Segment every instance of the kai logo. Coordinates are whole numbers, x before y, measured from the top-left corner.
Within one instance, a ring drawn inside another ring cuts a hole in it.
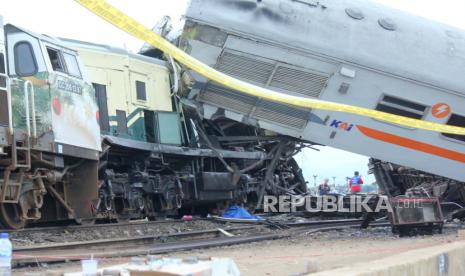
[[[351,131],[354,125],[349,123],[337,120],[333,120],[331,124],[330,123],[330,127],[332,127],[343,130],[347,131]]]

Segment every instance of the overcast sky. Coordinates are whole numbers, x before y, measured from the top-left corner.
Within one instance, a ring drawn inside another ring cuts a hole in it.
[[[4,22],[12,23],[35,32],[47,34],[53,36],[64,37],[121,47],[136,52],[140,49],[143,43],[125,34],[89,12],[71,0],[2,0],[0,13],[4,18]],[[318,182],[327,177],[332,180],[332,176],[336,176],[336,182],[341,184],[346,176],[350,176],[354,170],[359,170],[368,182],[372,182],[374,177],[366,175],[367,169],[367,157],[353,154],[329,148],[322,148],[319,152],[308,150],[297,156],[297,160],[303,168],[307,180],[313,184],[313,174],[318,175]],[[465,29],[465,0],[376,0],[386,5],[464,29]],[[180,25],[180,19],[186,8],[187,0],[107,0],[112,4],[150,28],[165,15],[171,16],[175,24]]]

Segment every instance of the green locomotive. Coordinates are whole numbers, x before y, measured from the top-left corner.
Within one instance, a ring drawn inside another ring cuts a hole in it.
[[[36,34],[12,25],[0,25],[0,214],[0,221],[3,227],[16,229],[24,227],[28,223],[41,221],[75,220],[80,223],[92,222],[96,219],[117,220],[144,218],[154,219],[159,216],[219,212],[233,202],[252,208],[260,208],[263,194],[292,194],[305,193],[306,187],[301,171],[292,156],[306,145],[296,140],[235,122],[219,114],[208,120],[199,115],[194,104],[187,99],[179,100],[192,85],[176,63],[129,53],[123,49]]]

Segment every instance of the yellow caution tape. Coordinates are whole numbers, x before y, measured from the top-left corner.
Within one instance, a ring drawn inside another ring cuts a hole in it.
[[[103,0],[74,0],[76,1],[97,15],[129,34],[146,42],[166,53],[170,55],[184,65],[209,79],[235,90],[257,97],[276,102],[307,108],[319,109],[331,111],[350,113],[368,117],[387,122],[410,127],[427,130],[452,134],[465,135],[465,128],[414,119],[378,111],[366,108],[331,102],[315,99],[304,98],[281,93],[238,80],[220,72],[199,61],[173,45],[157,34],[153,32]]]

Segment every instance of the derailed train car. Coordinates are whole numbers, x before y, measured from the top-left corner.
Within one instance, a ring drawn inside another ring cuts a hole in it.
[[[186,21],[182,34],[177,40],[178,46],[200,60],[224,73],[269,89],[296,96],[319,99],[364,107],[407,117],[465,127],[465,81],[463,77],[465,42],[465,31],[434,22],[367,1],[262,0],[192,0],[186,14]],[[319,110],[306,110],[249,96],[222,86],[191,72],[196,84],[186,97],[205,119],[228,118],[237,122],[286,135],[372,157],[370,164],[377,181],[388,195],[396,196],[408,192],[440,196],[444,199],[465,202],[465,137],[416,129],[349,114]]]
[[[295,140],[245,128],[228,136],[228,131],[219,125],[199,118],[196,113],[185,113],[177,97],[173,92],[180,77],[175,65],[161,60],[129,53],[124,50],[101,45],[69,40],[65,40],[70,47],[77,50],[84,64],[85,72],[89,75],[96,92],[103,143],[99,167],[100,175],[100,197],[96,207],[98,211],[115,215],[120,219],[168,214],[217,212],[234,202],[255,208],[261,193],[306,192],[306,185],[298,165],[292,158],[301,143]],[[264,183],[268,176],[270,183]],[[260,188],[269,185],[267,189]]]
[[[226,131],[216,124],[199,118],[196,113],[184,113],[174,92],[174,81],[179,79],[169,63],[105,46],[51,37],[34,33],[12,25],[3,26],[0,19],[0,220],[2,227],[18,229],[31,222],[75,220],[81,223],[93,221],[98,218],[125,220],[133,218],[154,218],[160,215],[198,212],[203,213],[218,211],[233,202],[255,208],[262,193],[302,193],[307,188],[301,172],[292,157],[303,144],[295,139],[273,135],[250,128],[235,132],[236,140],[228,139]],[[245,140],[239,135],[254,136]]]

